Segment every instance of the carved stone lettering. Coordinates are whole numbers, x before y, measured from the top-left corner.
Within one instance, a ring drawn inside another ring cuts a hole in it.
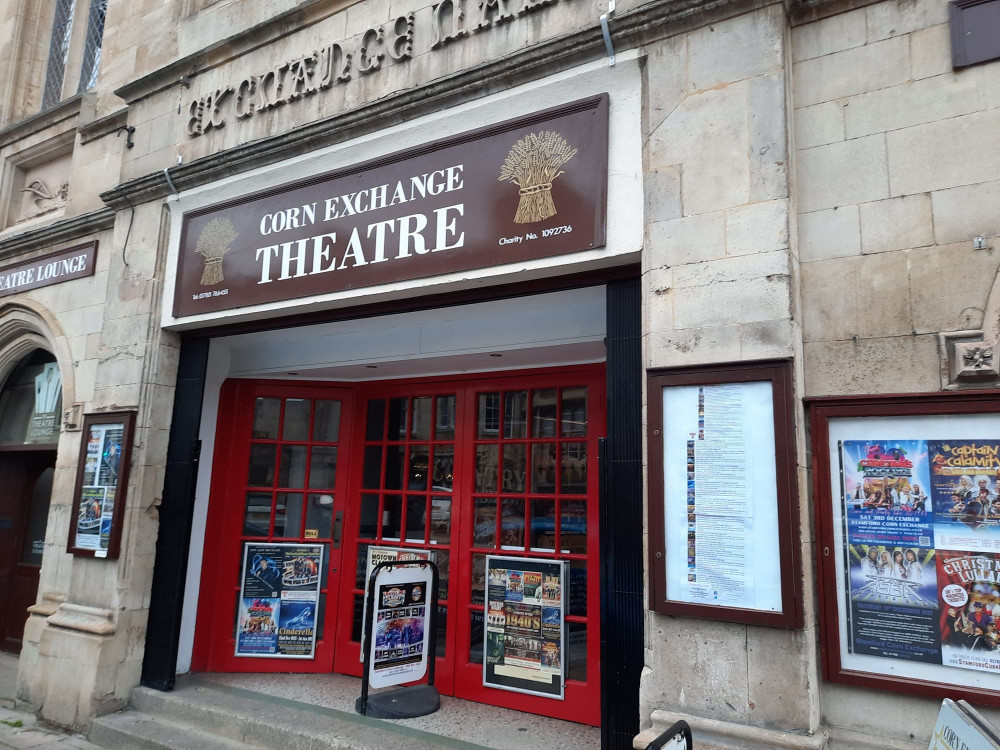
[[[467,35],[468,31],[464,27],[464,7],[463,0],[442,0],[442,2],[432,6],[432,26],[435,36],[430,48],[436,50],[448,43]]]
[[[480,14],[479,21],[476,27],[476,32],[481,31],[490,27],[494,24],[499,24],[514,18],[514,14],[509,11],[507,0],[480,0],[479,6]]]
[[[381,25],[379,27],[367,30],[362,37],[362,44],[359,50],[359,58],[357,69],[360,74],[367,74],[379,69],[385,56],[383,52],[371,53],[376,45],[381,46],[383,38],[383,31]]]
[[[396,61],[400,61],[410,58],[412,54],[414,15],[412,12],[399,17],[392,23],[392,27],[386,47],[389,55]]]

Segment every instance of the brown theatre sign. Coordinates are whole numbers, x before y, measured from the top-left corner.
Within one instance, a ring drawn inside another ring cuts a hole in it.
[[[185,215],[178,264],[173,315],[182,317],[571,253],[604,245],[607,178],[607,95],[505,122],[443,141]]]
[[[93,241],[86,244],[77,246],[31,260],[18,263],[0,268],[0,297],[91,275],[94,273],[98,241]]]

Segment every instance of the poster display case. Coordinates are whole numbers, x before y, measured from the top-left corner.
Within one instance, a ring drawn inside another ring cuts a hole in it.
[[[136,412],[124,411],[84,415],[82,438],[74,494],[67,551],[75,555],[114,559],[119,556],[120,542],[129,472]]]
[[[1000,705],[1000,395],[978,392],[854,399],[824,399],[811,402],[815,468],[815,499],[819,538],[820,600],[824,675],[830,680],[939,697],[961,698]]]
[[[795,473],[795,437],[789,362],[765,362],[650,372],[648,381],[649,501],[650,608],[661,613],[784,627],[801,626],[800,584]]]

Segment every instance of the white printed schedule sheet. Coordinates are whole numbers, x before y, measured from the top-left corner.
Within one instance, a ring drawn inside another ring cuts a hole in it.
[[[774,611],[781,611],[780,581],[778,576],[777,521],[772,387],[769,381],[737,384],[668,387],[663,390],[664,510],[667,556],[667,598],[672,601]]]

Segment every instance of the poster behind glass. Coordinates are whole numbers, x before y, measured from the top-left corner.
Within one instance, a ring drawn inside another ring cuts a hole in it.
[[[84,436],[85,443],[83,475],[75,536],[75,547],[86,550],[94,550],[96,557],[106,557],[110,544],[116,499],[118,494],[119,476],[125,436],[125,422],[89,424]]]
[[[243,560],[235,652],[236,656],[299,658],[314,658],[322,577],[323,544],[274,543],[245,542],[243,550]]]
[[[771,381],[714,385],[671,386],[663,388],[664,514],[666,549],[666,598],[670,601],[777,612],[782,612],[773,402]]]
[[[566,594],[566,563],[527,558],[486,556],[487,586],[485,608],[483,678],[484,686],[522,692],[560,699],[564,698],[566,643],[564,621]]]
[[[929,680],[999,688],[1000,680],[987,674],[1000,671],[1000,420],[982,415],[947,417],[916,417],[831,421],[832,466],[841,470],[831,472],[839,522],[835,537],[842,558],[838,578],[841,606],[842,666]]]

